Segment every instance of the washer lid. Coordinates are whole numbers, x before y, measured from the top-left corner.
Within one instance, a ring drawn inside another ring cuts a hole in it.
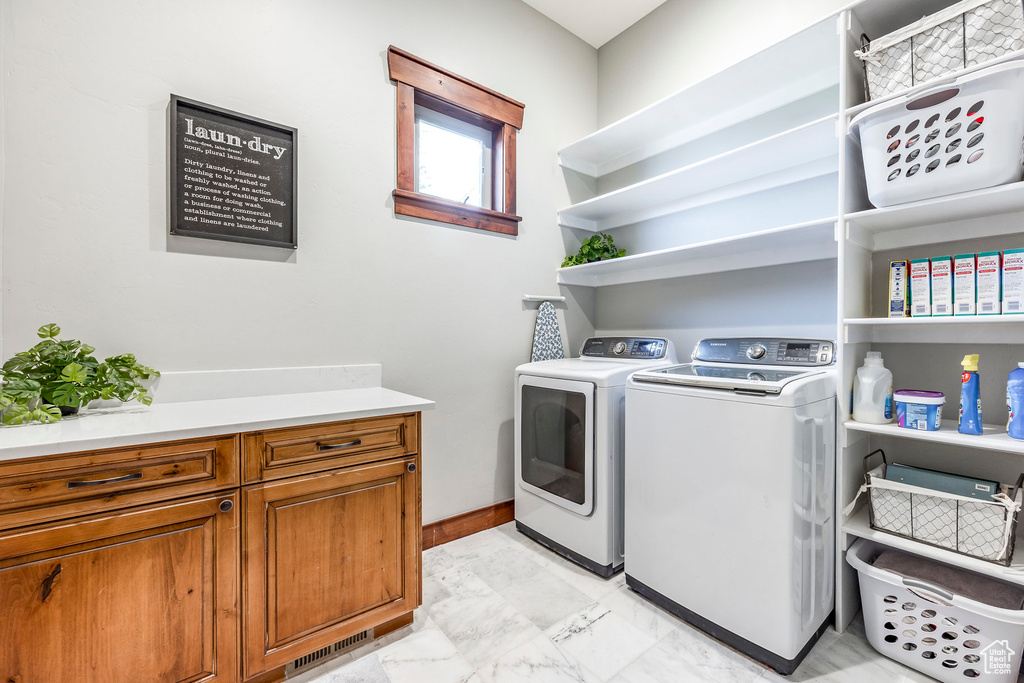
[[[673,354],[670,358],[662,360],[583,358],[561,359],[528,363],[518,366],[516,370],[517,375],[527,375],[590,382],[599,387],[623,386],[630,375],[636,371],[668,366],[678,361]]]
[[[662,368],[639,371],[632,375],[632,381],[639,382],[693,386],[714,389],[741,391],[763,394],[779,394],[791,382],[815,375],[822,374],[825,370],[805,369],[799,370],[760,366],[722,365],[700,364],[691,363]]]

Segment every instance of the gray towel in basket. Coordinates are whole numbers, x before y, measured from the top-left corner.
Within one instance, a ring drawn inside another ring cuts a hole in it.
[[[873,566],[905,577],[919,580],[936,586],[963,597],[992,606],[1005,609],[1020,610],[1024,607],[1024,591],[1020,588],[964,570],[951,567],[920,557],[886,549],[873,561]]]

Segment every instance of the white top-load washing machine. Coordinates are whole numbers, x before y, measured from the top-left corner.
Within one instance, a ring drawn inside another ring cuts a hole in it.
[[[836,382],[832,368],[835,345],[831,340],[728,338],[701,340],[692,355],[693,363],[632,374],[626,391],[625,518],[627,583],[633,590],[731,646],[785,674],[791,674],[827,626],[833,609]]]
[[[661,338],[605,337],[586,339],[578,358],[527,363],[516,368],[515,421],[515,514],[517,529],[563,556],[600,575],[610,576],[621,568],[623,561],[623,430],[625,387],[628,376],[637,370],[671,365],[677,362],[672,342]]]

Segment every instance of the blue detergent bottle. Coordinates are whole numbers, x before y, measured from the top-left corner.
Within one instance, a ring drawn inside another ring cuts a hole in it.
[[[1018,363],[1018,368],[1009,373],[1007,384],[1007,404],[1009,415],[1007,426],[1007,433],[1012,438],[1024,440],[1024,363]]]
[[[961,364],[963,366],[959,416],[959,433],[978,435],[983,434],[981,401],[980,396],[980,379],[978,371],[978,365],[980,357],[978,354],[970,354],[965,356]]]

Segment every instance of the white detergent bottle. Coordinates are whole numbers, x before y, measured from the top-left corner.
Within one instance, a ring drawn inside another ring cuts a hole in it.
[[[884,367],[881,352],[867,352],[864,363],[857,371],[854,379],[853,400],[853,419],[860,422],[879,424],[888,423],[892,420],[893,408],[892,372]]]

